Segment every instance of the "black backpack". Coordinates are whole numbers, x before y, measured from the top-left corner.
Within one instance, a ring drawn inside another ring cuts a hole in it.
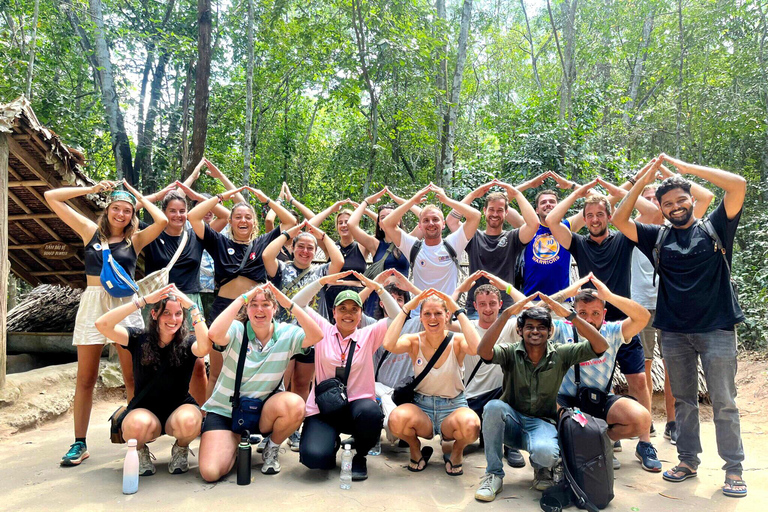
[[[558,438],[565,476],[563,487],[569,487],[572,501],[580,508],[595,512],[608,506],[614,496],[614,472],[612,463],[613,451],[613,443],[607,435],[608,425],[602,420],[572,408],[562,408],[559,412],[559,417],[557,426]]]
[[[417,256],[423,246],[423,240],[417,240],[411,248],[409,255],[409,262],[410,266],[411,276],[413,276],[414,266]],[[452,260],[460,274],[460,265],[457,254],[453,247],[449,244],[443,239],[442,243]]]

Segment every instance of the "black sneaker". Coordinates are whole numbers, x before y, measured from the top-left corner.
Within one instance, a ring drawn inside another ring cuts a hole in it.
[[[504,449],[505,454],[505,458],[509,466],[513,468],[522,468],[526,466],[525,460],[519,450],[510,448],[505,446]]]
[[[349,444],[351,449],[354,450],[355,448],[355,441],[354,437],[349,437],[341,441],[341,447],[343,447],[348,444]]]
[[[362,481],[368,479],[367,466],[367,461],[365,456],[356,454],[353,458],[352,462],[351,477],[352,481]]]
[[[657,431],[656,433],[655,427],[652,422],[652,424],[650,428],[650,437],[656,437],[657,435]]]
[[[676,423],[675,421],[671,421],[666,423],[666,424],[663,436],[664,438],[670,440],[671,445],[676,445],[678,433],[677,434]]]
[[[613,451],[616,452],[621,452],[622,450],[621,442],[620,440],[616,440],[613,446]]]

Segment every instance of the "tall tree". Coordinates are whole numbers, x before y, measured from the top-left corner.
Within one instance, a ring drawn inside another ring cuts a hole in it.
[[[26,96],[31,99],[32,95],[32,83],[34,71],[34,64],[36,53],[36,47],[37,31],[39,12],[39,0],[35,0],[32,27],[32,32],[29,47],[29,51],[26,86]]]
[[[253,123],[253,86],[254,62],[255,58],[254,53],[254,5],[253,0],[247,0],[247,53],[246,86],[246,116],[245,131],[243,145],[243,185],[250,185],[251,158],[251,147]]]
[[[211,43],[212,23],[211,0],[198,0],[197,6],[198,40],[197,48],[198,52],[196,72],[192,145],[190,154],[186,162],[184,176],[188,176],[204,155],[208,128],[209,94],[209,86],[211,63]]]

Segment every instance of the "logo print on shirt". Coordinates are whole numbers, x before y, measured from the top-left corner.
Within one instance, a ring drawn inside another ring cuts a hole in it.
[[[416,365],[418,366],[422,366],[423,365],[423,361],[422,358],[418,357],[416,361]]]
[[[255,258],[255,252],[251,252],[249,258],[250,260],[254,260]]]
[[[560,246],[551,234],[540,236],[534,241],[532,249],[534,262],[541,264],[548,264],[553,263],[559,259],[558,254],[559,254]]]
[[[93,248],[97,251],[101,251],[102,249],[102,247],[100,243],[95,243],[93,246]]]
[[[500,247],[502,248],[507,246],[508,242],[508,238],[505,236],[501,238],[498,243],[498,247]]]
[[[229,255],[234,255],[235,251],[233,248],[229,248],[227,251]]]

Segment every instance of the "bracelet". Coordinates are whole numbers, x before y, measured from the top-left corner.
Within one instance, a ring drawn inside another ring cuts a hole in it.
[[[379,287],[379,288],[375,290],[376,293],[380,295],[381,294],[384,292],[384,288],[383,287]]]
[[[276,201],[274,201],[278,204],[282,206],[284,204],[284,200],[281,198],[280,198]]]
[[[366,198],[362,200],[361,204],[364,203],[367,205],[371,204],[369,202],[368,204],[367,198]]]
[[[463,215],[454,209],[448,214],[451,216],[457,219],[461,219]]]
[[[571,322],[574,320],[577,315],[577,313],[572,309],[571,309],[569,314],[566,316],[566,320],[570,321]]]
[[[409,315],[409,310],[408,310],[404,307],[401,308],[401,309],[403,313],[407,316]]]
[[[291,314],[293,309],[295,305],[294,301],[293,303],[292,301],[291,304],[289,308],[287,310],[288,313]]]
[[[193,303],[192,304],[188,309],[191,311],[194,310],[198,310],[198,308],[197,304]]]
[[[635,178],[630,176],[630,177],[627,178],[627,181],[631,183],[633,186],[637,183],[636,182]]]
[[[293,206],[294,204],[294,199],[292,196],[289,200],[289,204]]]
[[[138,297],[134,296],[132,299],[132,301],[136,308],[140,310],[141,309],[140,303]]]
[[[247,296],[247,294],[242,294],[241,297],[246,305],[248,304],[249,300]]]
[[[458,319],[459,315],[463,314],[466,315],[466,309],[464,308],[460,308],[454,312],[454,318]]]
[[[319,241],[322,242],[324,239],[326,235],[324,232],[323,234]]]
[[[512,290],[513,288],[511,284],[508,284],[505,291],[506,291],[507,295],[512,295]]]
[[[216,196],[218,199],[218,203],[223,203],[223,195],[221,194],[216,194]]]
[[[577,185],[576,182],[572,182],[572,184],[570,188],[571,190],[575,190]]]
[[[200,318],[201,319],[194,320],[193,318],[192,325],[193,327],[200,323],[204,323],[204,320]]]
[[[141,307],[146,307],[148,303],[147,302],[145,297],[143,296],[141,297],[139,297],[139,301],[143,301],[143,306]]]
[[[281,236],[285,236],[287,240],[291,241],[291,238],[290,234],[286,231],[282,231],[280,234]]]

